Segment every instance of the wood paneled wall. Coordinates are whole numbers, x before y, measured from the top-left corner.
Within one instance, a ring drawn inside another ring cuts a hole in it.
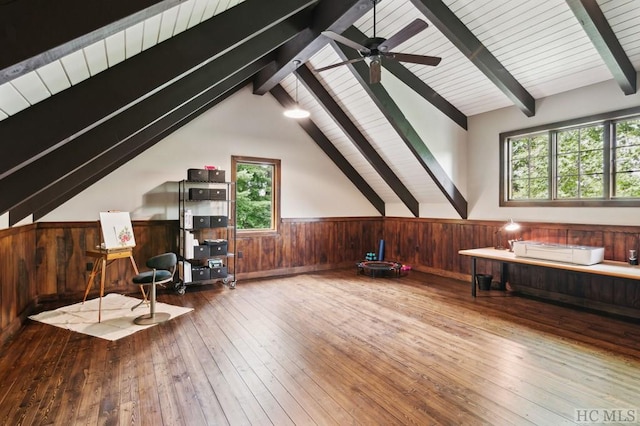
[[[85,256],[86,250],[97,247],[101,240],[97,222],[64,222],[62,223],[38,223],[35,235],[36,251],[37,293],[40,299],[55,297],[72,297],[83,294],[91,268],[90,264],[94,260]],[[169,251],[176,251],[177,237],[177,223],[165,221],[134,221],[133,228],[136,244],[133,254],[140,270],[145,270],[144,261],[154,255]],[[134,291],[136,287],[131,283],[134,272],[129,262],[124,260],[118,260],[111,263],[107,268],[105,286],[105,291]],[[98,289],[96,284],[92,294],[97,295]]]
[[[238,278],[245,278],[281,275],[347,266],[353,266],[355,271],[355,262],[363,257],[366,252],[375,251],[379,240],[383,238],[383,218],[331,218],[329,219],[301,220],[286,219],[282,220],[278,234],[266,235],[260,237],[239,235],[237,242],[238,250],[242,252],[242,258],[238,260]]]
[[[37,297],[36,280],[36,256],[35,233],[36,225],[29,225],[0,231],[0,344],[4,343],[5,339],[19,329],[27,314],[35,303]]]
[[[100,242],[99,228],[97,222],[64,222],[60,223],[37,223],[0,231],[0,344],[17,329],[39,302],[54,299],[81,299],[86,285],[92,260],[85,256],[86,249],[96,247]],[[175,250],[177,230],[177,223],[162,221],[141,221],[132,223],[137,244],[134,250],[134,255],[140,269],[145,270],[144,261],[155,254]],[[116,261],[107,268],[106,291],[134,292],[136,288],[131,282],[133,271],[129,263],[124,261]],[[98,294],[97,284],[93,291],[93,295]]]
[[[410,265],[415,269],[468,280],[470,272],[469,258],[458,255],[460,249],[493,246],[497,243],[497,232],[503,222],[414,218],[352,217],[348,218],[284,219],[277,234],[253,235],[238,235],[237,246],[243,257],[236,260],[238,280],[352,266],[368,252],[378,252],[379,239],[385,239],[385,257]],[[62,222],[58,223],[38,223],[0,231],[0,333],[3,338],[17,328],[36,303],[45,299],[81,299],[89,272],[85,250],[96,246],[100,240],[97,222]],[[616,280],[579,274],[560,273],[552,270],[511,266],[509,270],[510,282],[513,288],[533,295],[634,316],[640,316],[640,283],[630,280]],[[528,222],[515,237],[540,241],[605,247],[605,259],[626,261],[628,249],[639,249],[640,227],[539,223]],[[134,221],[133,225],[137,245],[133,253],[141,271],[147,258],[166,251],[177,251],[178,221]],[[127,261],[115,261],[107,270],[106,291],[136,292],[137,288],[130,283],[134,272]],[[500,276],[500,263],[479,260],[478,271]]]
[[[498,230],[505,223],[486,221],[386,218],[384,231],[388,258],[398,259],[419,270],[441,274],[466,280],[470,279],[470,258],[458,255],[460,249],[495,246],[498,242]],[[510,265],[508,271],[510,288],[529,295],[636,318],[640,318],[640,281],[613,278],[580,273],[574,273],[546,268],[517,265]],[[626,262],[629,249],[640,250],[640,226],[617,226],[528,222],[521,224],[523,229],[512,235],[502,234],[502,244],[507,245],[507,239],[520,239],[563,244],[605,247],[605,259]],[[495,281],[500,277],[501,263],[479,259],[477,265],[479,273],[493,274]]]

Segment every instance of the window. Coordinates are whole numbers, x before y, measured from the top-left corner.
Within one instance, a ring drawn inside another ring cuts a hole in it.
[[[616,145],[613,151],[613,159],[615,177],[614,181],[614,197],[623,197],[640,198],[640,118],[630,120],[624,120],[614,123]]]
[[[558,199],[571,199],[602,198],[604,194],[604,125],[582,127],[554,132],[552,134],[556,140],[556,180],[557,184],[555,194]]]
[[[501,172],[500,177],[500,206],[640,206],[640,114],[640,107],[603,115],[501,134],[500,139]]]
[[[545,199],[549,197],[548,176],[550,168],[549,161],[549,146],[547,142],[547,133],[540,135],[534,135],[518,138],[511,139],[510,150],[511,182],[510,193],[510,199]]]
[[[232,156],[232,180],[236,182],[235,204],[236,208],[236,223],[238,232],[246,233],[251,232],[277,232],[280,219],[280,160],[236,156]]]

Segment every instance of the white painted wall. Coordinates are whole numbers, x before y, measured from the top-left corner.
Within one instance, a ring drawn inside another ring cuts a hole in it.
[[[139,156],[119,168],[41,219],[43,221],[74,221],[97,220],[99,211],[112,210],[130,211],[132,219],[177,219],[177,181],[185,179],[188,168],[202,168],[206,165],[214,165],[230,173],[231,156],[235,155],[281,159],[281,217],[286,218],[357,216],[379,216],[378,212],[309,137],[296,122],[283,116],[283,109],[271,95],[255,96],[248,86],[173,133]]]
[[[388,72],[384,75],[384,86],[392,97],[413,128],[423,141],[431,153],[445,172],[463,195],[467,197],[467,131],[453,121],[442,112],[398,79],[392,73]],[[452,207],[453,217],[459,217]]]
[[[595,208],[570,208],[548,207],[525,208],[515,207],[499,207],[499,134],[505,132],[632,107],[640,106],[640,92],[626,97],[614,81],[614,80],[544,98],[536,102],[536,116],[528,118],[514,106],[474,116],[469,118],[468,165],[468,187],[469,219],[505,220],[511,218],[515,220],[593,224],[636,225],[640,224],[640,208],[627,207]]]
[[[247,87],[204,114],[44,217],[42,221],[97,220],[99,210],[130,210],[133,219],[177,219],[177,195],[176,182],[186,177],[186,169],[214,165],[229,171],[231,154],[282,159],[282,217],[378,216],[377,212],[295,122],[282,116],[282,107],[269,95],[255,97]],[[499,133],[640,105],[640,94],[625,96],[613,80],[538,100],[534,117],[527,117],[514,106],[469,117],[468,140],[464,140],[465,131],[450,123],[444,123],[432,114],[426,114],[424,105],[407,95],[398,97],[398,103],[443,167],[466,197],[469,204],[469,219],[484,220],[513,220],[599,224],[636,225],[640,222],[640,208],[507,208],[498,206]],[[458,217],[450,205],[439,202],[421,205],[421,217]],[[387,216],[406,216],[406,207],[387,205]],[[402,91],[403,87],[396,87],[394,96]]]
[[[453,121],[442,112],[414,91],[391,73],[385,73],[384,78],[384,86],[399,108],[440,166],[463,196],[467,198],[467,131]],[[460,219],[459,214],[428,175],[423,171],[423,178],[411,177],[422,184],[427,184],[432,189],[427,196],[417,197],[419,201],[419,216],[425,218],[447,218]],[[388,203],[386,207],[386,215],[393,216],[412,217],[411,212],[403,205],[392,204]],[[416,161],[416,167],[422,170]]]

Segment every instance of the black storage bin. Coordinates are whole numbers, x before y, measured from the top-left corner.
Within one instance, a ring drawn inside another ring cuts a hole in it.
[[[205,244],[209,246],[209,252],[211,256],[223,256],[227,254],[228,248],[228,241],[219,239],[217,240],[205,240]]]
[[[188,169],[188,180],[191,181],[204,182],[209,181],[209,172],[211,171],[204,169]]]
[[[209,228],[210,226],[210,216],[193,216],[193,229],[200,229]]]
[[[228,219],[227,216],[210,216],[209,226],[212,228],[226,227],[228,223]]]
[[[189,188],[189,200],[207,200],[222,201],[226,200],[226,189],[208,188]]]
[[[211,277],[211,271],[209,268],[205,267],[193,267],[192,270],[192,280],[195,281],[209,280]]]
[[[226,200],[226,189],[222,189],[212,188],[213,189],[209,189],[210,195],[209,201],[210,200],[222,201]]]
[[[203,259],[209,257],[210,253],[210,247],[207,245],[197,245],[199,246],[194,246],[194,259]]]
[[[201,188],[189,188],[189,200],[208,200],[210,195],[209,193],[209,189]]]
[[[224,183],[225,181],[225,171],[223,170],[208,170],[208,181],[211,182],[220,183]]]
[[[228,274],[228,268],[226,267],[218,267],[214,268],[210,268],[210,278],[226,278]]]

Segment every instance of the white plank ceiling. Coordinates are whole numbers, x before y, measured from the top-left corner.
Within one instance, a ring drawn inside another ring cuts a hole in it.
[[[0,121],[34,104],[43,100],[135,55],[212,17],[242,2],[244,0],[188,0],[180,4],[93,44],[71,53],[62,58],[0,86]]]
[[[565,0],[444,0],[444,2],[530,94],[536,99],[612,79],[612,75]],[[393,51],[443,57],[442,62],[436,67],[406,64],[407,68],[467,116],[511,106],[512,102],[462,53],[431,23],[428,28],[394,49]],[[317,74],[322,83],[348,114],[420,203],[446,203],[443,195],[366,93],[346,67],[340,67]],[[640,70],[640,1],[611,0],[598,2],[635,68]],[[376,182],[373,176],[377,174],[340,131],[329,117],[312,110],[314,122],[328,135],[339,134],[334,143],[362,176],[369,181],[386,203],[398,202],[397,196],[382,182]],[[408,0],[382,0],[377,7],[376,36],[388,38],[404,27],[417,17],[427,20]],[[313,69],[340,62],[340,58],[329,45],[308,62]],[[373,36],[373,14],[369,13],[354,25],[368,36]],[[299,101],[310,108],[314,101],[305,98]],[[387,71],[382,69],[382,85]]]
[[[612,79],[612,75],[565,0],[444,0],[445,4],[532,96],[536,99]],[[0,86],[0,121],[68,88],[193,26],[238,4],[242,0],[189,0],[177,6]],[[346,66],[316,74],[318,79],[420,203],[446,202],[443,195]],[[428,28],[394,49],[399,52],[443,57],[438,67],[404,64],[407,68],[463,113],[470,116],[512,105],[510,99],[498,88],[431,23]],[[311,111],[313,121],[386,203],[399,203],[398,198],[348,138],[305,88],[303,84],[299,84],[298,98],[301,105]],[[640,0],[597,0],[599,5],[635,69],[640,69]],[[413,5],[410,0],[382,0],[377,7],[376,36],[388,38],[418,17],[427,20]],[[342,61],[333,47],[329,44],[309,60],[308,66],[313,69]],[[373,36],[373,13],[369,12],[354,25],[368,36]],[[280,83],[291,96],[295,97],[295,76],[291,74]],[[382,85],[388,71],[382,70]]]

